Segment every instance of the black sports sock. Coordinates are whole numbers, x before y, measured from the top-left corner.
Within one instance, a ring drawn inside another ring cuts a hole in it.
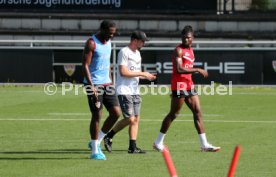
[[[115,134],[117,133],[113,131],[115,130],[111,130],[111,131],[107,133],[107,137],[111,138],[112,139]]]
[[[133,150],[134,149],[136,148],[136,140],[129,140],[129,149]]]

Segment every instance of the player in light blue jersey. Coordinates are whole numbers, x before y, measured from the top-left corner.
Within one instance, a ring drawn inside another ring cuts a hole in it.
[[[92,118],[90,124],[90,131],[91,141],[89,142],[89,146],[92,150],[91,159],[98,160],[106,160],[106,156],[102,153],[100,144],[107,132],[111,129],[118,119],[120,115],[120,111],[119,104],[117,98],[115,94],[115,89],[112,84],[110,68],[111,46],[111,40],[116,32],[116,26],[114,22],[108,20],[104,20],[101,24],[100,31],[88,39],[85,45],[82,64],[84,76],[84,83],[86,90],[88,98],[89,107],[92,114]],[[99,130],[99,125],[102,115],[103,104],[108,111],[109,115],[105,121],[103,125],[101,130]]]

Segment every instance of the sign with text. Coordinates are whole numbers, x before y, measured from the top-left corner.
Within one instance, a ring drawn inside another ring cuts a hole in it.
[[[198,67],[204,69],[209,72],[209,78],[204,78],[198,74],[194,74],[193,78],[196,84],[208,84],[212,81],[218,83],[227,84],[230,80],[234,84],[262,84],[262,55],[254,52],[250,52],[220,51],[195,51],[195,59],[194,67]],[[169,84],[170,82],[172,70],[171,52],[158,52],[156,60],[156,70],[158,74],[158,84]]]
[[[200,12],[209,11],[216,12],[216,0],[208,0],[210,1],[202,0],[150,0],[152,1],[144,0],[0,0],[0,9],[29,10],[35,11],[37,9],[42,9],[46,11],[57,10],[70,10],[71,13],[74,10],[86,12],[84,11],[122,12],[155,12],[153,11],[160,12],[172,13],[181,12]]]
[[[32,83],[51,82],[53,81],[58,83],[65,82],[82,83],[83,79],[82,66],[81,67],[82,50],[32,50],[0,49],[0,82],[21,82]],[[231,80],[233,84],[276,84],[276,73],[274,69],[276,60],[276,51],[199,51],[195,50],[195,59],[194,67],[199,67],[208,71],[210,77],[204,78],[199,74],[193,74],[193,79],[196,84],[209,84],[213,81],[215,83],[228,84]],[[142,62],[142,70],[157,74],[156,84],[170,84],[172,72],[172,58],[171,60],[172,51],[156,50],[157,51],[147,50],[141,50]],[[141,79],[141,84],[150,84],[150,82]],[[38,60],[37,56],[40,56]]]

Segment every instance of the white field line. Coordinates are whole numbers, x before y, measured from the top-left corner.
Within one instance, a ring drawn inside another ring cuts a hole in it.
[[[33,119],[27,118],[18,118],[20,119],[14,118],[0,118],[0,121],[90,121],[90,119],[88,118],[82,119],[84,118],[69,118],[71,119],[65,118],[42,118],[38,119],[34,118]],[[205,122],[224,123],[276,123],[276,121],[258,121],[234,120],[209,120],[204,119]],[[65,113],[51,112],[53,113],[48,113],[48,115],[53,116],[89,116],[92,114],[90,113]],[[146,122],[161,122],[164,120],[162,119],[142,119],[139,121]],[[204,117],[223,117],[223,115],[217,114],[204,114]],[[177,119],[174,121],[179,122],[190,122],[194,121],[192,119],[188,120],[181,120]],[[193,115],[191,114],[179,114],[180,117],[190,117]],[[162,114],[163,116],[167,114]]]
[[[52,113],[48,113],[48,115],[53,116],[84,116],[91,115],[91,113],[68,113],[70,112],[66,113],[62,113],[54,112]]]
[[[0,87],[1,92],[8,92],[25,93],[31,93],[29,94],[36,93],[41,93],[45,94],[44,90],[43,89],[42,87],[41,90],[16,90],[12,89],[12,90],[4,88],[2,88]],[[248,91],[250,92],[242,91],[243,92],[237,91],[233,91],[233,95],[276,95],[276,91],[274,92],[252,92]],[[82,88],[82,91],[78,90],[77,89],[77,93],[76,94],[74,89],[71,91],[67,91],[66,90],[65,95],[62,95],[62,90],[57,90],[56,94],[57,94],[64,96],[69,95],[73,95],[71,94],[78,96],[76,95],[81,95],[85,94],[85,91],[84,93]],[[219,94],[214,94],[217,95]]]
[[[12,118],[1,118],[0,121],[90,121],[90,119],[53,119],[41,118],[39,119],[35,118],[31,119],[27,118],[18,118],[20,119]]]
[[[221,123],[276,123],[276,121],[248,121],[244,120],[246,121],[238,120],[208,120],[204,119],[204,122],[208,122]],[[142,119],[139,121],[152,122],[161,122],[164,120],[148,119]],[[193,120],[175,120],[173,121],[180,122],[193,122]]]
[[[0,121],[90,121],[90,119],[43,119],[45,118],[37,119],[33,118],[35,119],[22,118],[18,119],[14,118],[2,118]],[[206,120],[205,118],[204,122],[223,123],[276,123],[276,121],[258,121],[234,120]],[[164,120],[158,119],[142,119],[139,121],[144,122],[161,122]],[[191,122],[194,120],[173,120],[176,122]]]
[[[223,115],[217,114],[203,114],[204,117],[223,117]],[[178,114],[179,117],[190,117],[194,115],[191,114]],[[162,114],[162,116],[166,116],[168,114]]]
[[[276,95],[276,93],[270,93],[272,92],[267,93],[263,93],[253,92],[233,92],[233,95]]]
[[[54,112],[52,113],[48,113],[48,115],[53,116],[88,116],[92,114],[90,113],[68,113],[70,112],[66,113],[62,113]],[[204,114],[204,117],[221,117],[224,115],[216,114]],[[179,114],[180,117],[185,117],[189,116],[189,117],[193,115],[191,114]],[[163,113],[165,114],[162,114],[162,116],[166,116],[168,114]]]

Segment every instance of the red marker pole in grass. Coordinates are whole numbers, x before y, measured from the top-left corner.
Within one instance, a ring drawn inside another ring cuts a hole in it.
[[[164,148],[162,152],[167,168],[170,174],[170,177],[177,177],[176,169],[175,169],[173,161],[172,161],[170,153],[167,147],[165,145]]]
[[[232,161],[231,165],[229,169],[228,176],[226,177],[234,177],[235,170],[238,162],[239,156],[241,149],[242,148],[238,145],[239,146],[236,146],[232,160]]]

